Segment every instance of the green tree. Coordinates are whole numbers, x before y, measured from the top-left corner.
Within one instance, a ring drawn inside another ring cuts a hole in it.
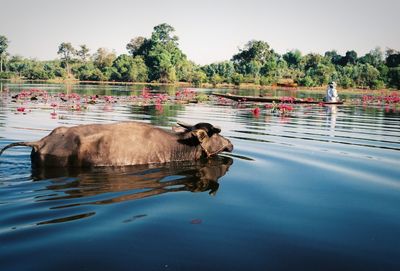
[[[363,64],[359,63],[356,65],[352,66],[348,66],[348,68],[351,72],[350,71],[350,75],[356,86],[373,88],[380,83],[378,83],[379,77],[379,71],[371,65],[369,64]]]
[[[111,67],[113,63],[113,62],[116,58],[116,53],[105,48],[99,48],[94,55],[93,58],[94,65],[98,68],[103,71],[105,71],[107,67]]]
[[[257,61],[262,65],[266,63],[274,54],[273,50],[271,50],[269,44],[266,42],[258,40],[250,40],[244,47],[244,48],[239,50],[239,53],[233,56],[232,59],[234,63],[248,63],[253,60]]]
[[[25,62],[22,56],[16,55],[14,56],[12,56],[8,62],[8,67],[10,71],[16,73],[20,78],[22,75],[22,73],[24,69]]]
[[[260,71],[260,74],[263,76],[269,76],[269,77],[273,76],[277,76],[278,62],[274,59],[268,61],[261,67]]]
[[[83,65],[77,66],[75,72],[80,80],[85,81],[104,81],[106,76],[104,75],[100,69],[95,66],[93,62],[87,62]]]
[[[222,78],[223,76],[224,81],[225,81],[233,75],[235,71],[233,62],[231,61],[225,61],[217,63],[216,70],[218,75],[219,74]]]
[[[379,49],[381,48],[376,48],[372,50],[359,59],[359,62],[363,64],[369,64],[376,68],[378,68],[382,65],[384,61],[383,56],[383,52]]]
[[[214,87],[223,82],[223,78],[218,74],[214,74],[209,80],[209,82],[213,84]]]
[[[114,60],[113,65],[114,70],[111,76],[111,80],[127,82],[146,82],[148,78],[148,71],[146,66],[142,57],[138,56],[134,57],[134,58],[128,55],[124,54],[119,56]]]
[[[130,40],[130,41],[126,46],[126,48],[130,54],[134,57],[137,56],[147,56],[149,51],[151,48],[151,44],[150,40],[145,38],[146,37],[139,36]]]
[[[338,79],[338,75],[333,64],[329,64],[319,63],[315,66],[311,67],[307,70],[306,75],[310,76],[315,84],[315,85],[320,86],[325,85],[330,81],[334,80],[336,81]]]
[[[394,87],[398,89],[400,89],[400,66],[397,67],[389,69],[388,74],[388,82],[389,86]]]
[[[222,62],[214,63],[207,65],[203,66],[201,69],[206,73],[207,77],[210,79],[217,75],[219,76],[216,78],[221,78],[222,82],[226,82],[230,81],[231,76],[235,73],[235,70],[234,65],[232,61],[224,61]]]
[[[172,55],[165,46],[161,44],[157,44],[150,52],[148,57],[148,61],[150,70],[150,77],[151,81],[158,81],[164,83],[175,82],[176,78],[176,71],[173,64],[172,59]]]
[[[27,64],[28,64],[25,68],[23,72],[23,76],[28,79],[35,80],[41,79],[42,80],[46,80],[50,79],[55,78],[55,71],[54,67],[53,62],[49,61],[39,61],[31,59],[32,60],[27,60]]]
[[[177,46],[178,44],[178,37],[172,33],[176,31],[175,30],[171,25],[164,23],[154,27],[152,32],[151,41],[155,43],[164,43],[162,44],[172,43]]]
[[[312,77],[308,75],[306,76],[305,76],[301,78],[297,81],[300,86],[311,87],[317,86],[316,85],[316,84],[312,78]]]
[[[333,50],[325,52],[324,57],[330,62],[335,65],[341,65],[341,62],[342,56],[339,55],[336,50]]]
[[[76,51],[73,46],[69,43],[64,42],[59,45],[59,46],[57,54],[58,54],[65,65],[66,71],[67,71],[67,75],[69,76],[71,75],[70,64],[72,60],[76,53]]]
[[[195,69],[197,68],[195,63],[186,59],[182,59],[182,60],[177,62],[175,66],[177,79],[179,81],[187,82],[191,82],[192,80],[192,76]]]
[[[400,89],[400,52],[396,50],[392,49],[387,49],[386,52],[386,58],[385,63],[386,65],[382,68],[384,69],[380,68],[381,76],[386,80],[389,86],[394,87]],[[383,76],[381,75],[383,74],[385,75]]]
[[[239,53],[235,54],[232,58],[232,61],[234,64],[236,72],[245,75],[249,75],[254,77],[258,77],[262,72],[262,68],[266,63],[271,62],[275,62],[280,58],[270,47],[268,43],[263,41],[257,40],[251,40],[245,45],[243,49],[239,49]]]
[[[130,80],[132,80],[134,82],[146,82],[148,79],[148,69],[142,57],[138,56],[137,56],[133,58],[133,63],[132,68],[130,72]]]
[[[88,59],[90,55],[89,52],[89,48],[85,45],[80,45],[80,49],[76,52],[76,54],[80,59],[82,62],[86,62]]]
[[[9,41],[6,36],[0,35],[0,72],[3,72],[3,63],[6,53],[8,47]]]
[[[301,52],[298,50],[293,50],[288,52],[281,56],[283,57],[283,58],[287,63],[290,68],[298,68],[302,58]]]
[[[386,65],[390,68],[394,68],[400,66],[400,52],[392,49],[388,49],[386,52]]]
[[[344,66],[348,64],[349,64],[353,65],[357,63],[357,53],[353,50],[349,51],[347,51],[344,57],[341,58],[341,65]]]
[[[192,83],[197,87],[201,87],[202,83],[206,82],[207,80],[207,76],[204,71],[200,70],[202,69],[198,69],[194,71],[193,70],[192,77]]]
[[[244,79],[243,75],[238,73],[234,73],[231,78],[231,80],[234,85],[239,86],[242,82],[243,84]]]
[[[310,69],[315,69],[319,66],[318,65],[323,63],[323,57],[319,54],[311,53],[306,55],[302,58],[301,65],[305,72]]]
[[[174,35],[173,36],[174,28],[167,24],[162,24],[154,27],[150,41],[151,47],[147,55],[144,55],[145,62],[149,69],[149,77],[150,81],[157,81],[166,83],[169,82],[175,82],[177,79],[177,70],[185,65],[183,62],[187,61],[186,55],[184,55],[177,45],[178,37]]]
[[[129,42],[126,47],[128,51],[133,57],[140,56],[144,61],[148,70],[148,80],[166,83],[174,82],[178,80],[187,81],[191,81],[194,69],[194,63],[188,61],[186,55],[179,49],[178,38],[174,33],[175,29],[169,24],[164,23],[154,27],[150,38],[148,39],[144,37],[136,37]]]

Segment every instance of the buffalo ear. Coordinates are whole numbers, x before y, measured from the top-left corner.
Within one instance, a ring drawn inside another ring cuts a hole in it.
[[[194,136],[198,138],[199,142],[203,142],[204,140],[208,138],[207,132],[205,130],[201,129],[196,129],[191,132]]]
[[[219,133],[221,132],[221,128],[214,126],[213,127],[213,132],[218,134]]]

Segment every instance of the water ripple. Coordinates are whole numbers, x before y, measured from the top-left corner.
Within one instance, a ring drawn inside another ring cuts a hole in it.
[[[221,127],[221,133],[232,141],[235,151],[207,160],[121,168],[69,169],[30,169],[30,148],[10,148],[0,158],[0,270],[11,270],[52,270],[56,266],[64,270],[102,269],[125,270],[131,268],[143,270],[176,269],[189,270],[200,269],[211,270],[216,268],[256,270],[263,269],[284,270],[307,266],[309,271],[320,265],[332,270],[399,270],[398,251],[400,220],[398,209],[400,202],[400,114],[397,110],[387,111],[384,107],[349,105],[331,107],[294,105],[294,111],[286,116],[273,115],[261,104],[164,104],[161,110],[152,105],[124,103],[90,105],[86,111],[58,111],[59,118],[51,119],[50,110],[33,109],[25,115],[15,113],[15,105],[0,98],[0,147],[18,141],[33,141],[45,136],[55,127],[134,120],[152,124],[169,130],[178,121],[189,123],[208,122]],[[30,85],[9,84],[9,88],[14,90],[33,87],[55,92],[70,91],[119,95],[129,95],[143,87],[74,85],[69,90],[63,85],[34,84]],[[256,106],[262,110],[258,116],[250,111]],[[160,86],[161,93],[171,91]],[[211,90],[200,90],[206,94]]]

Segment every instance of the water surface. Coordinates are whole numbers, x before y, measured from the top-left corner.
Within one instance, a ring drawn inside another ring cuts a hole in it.
[[[251,110],[255,106],[215,103],[181,104],[165,104],[160,107],[127,103],[96,104],[83,111],[57,110],[57,117],[53,119],[49,108],[32,108],[24,114],[16,112],[16,108],[22,105],[13,103],[9,94],[3,91],[0,99],[0,147],[13,142],[36,140],[46,135],[55,127],[91,123],[102,123],[130,120],[146,122],[168,129],[178,120],[189,123],[209,122],[222,128],[222,134],[231,140],[235,148],[233,154],[224,154],[211,160],[120,168],[101,168],[90,170],[30,170],[29,148],[15,148],[7,150],[0,159],[0,270],[7,270],[400,270],[400,115],[397,107],[350,105],[329,107],[296,105],[293,113],[287,116],[270,115],[260,104],[261,114],[254,115]],[[31,85],[3,84],[1,89],[13,92],[31,88],[45,89],[50,92],[129,96],[139,94],[142,87],[77,85]],[[176,89],[159,87],[157,91],[175,95]],[[266,91],[268,95],[306,95],[301,93],[273,93]],[[208,93],[212,90],[201,89],[196,91]]]

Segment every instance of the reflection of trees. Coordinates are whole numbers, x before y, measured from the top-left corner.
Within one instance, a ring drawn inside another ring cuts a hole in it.
[[[61,199],[91,197],[99,194],[111,195],[106,198],[93,202],[89,202],[86,204],[105,204],[137,199],[173,192],[187,191],[194,192],[200,192],[209,191],[209,193],[215,195],[219,187],[218,179],[226,174],[233,162],[232,158],[226,157],[218,156],[210,159],[195,161],[177,162],[158,165],[144,165],[116,168],[106,167],[90,169],[41,169],[33,171],[33,177],[36,181],[54,179],[51,185],[47,186],[47,189],[59,192],[64,191],[61,195],[56,193],[45,200],[57,200]],[[66,182],[62,180],[71,180],[72,177],[73,181]]]
[[[134,120],[139,120],[148,119],[143,116],[149,116],[150,123],[157,126],[168,126],[170,123],[170,118],[178,116],[178,112],[184,111],[185,106],[181,104],[162,104],[159,106],[155,105],[151,105],[141,106],[135,105],[131,106],[131,113],[130,118]]]

